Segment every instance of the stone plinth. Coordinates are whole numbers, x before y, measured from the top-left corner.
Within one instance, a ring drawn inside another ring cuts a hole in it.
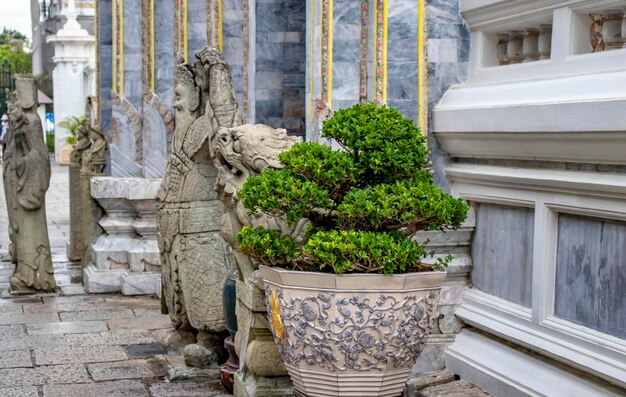
[[[91,293],[122,291],[123,295],[155,294],[160,283],[160,267],[159,252],[156,239],[156,193],[160,184],[160,179],[126,178],[94,177],[91,181],[91,193],[105,212],[99,224],[105,232],[91,245],[91,261],[84,271],[84,279],[85,289]]]

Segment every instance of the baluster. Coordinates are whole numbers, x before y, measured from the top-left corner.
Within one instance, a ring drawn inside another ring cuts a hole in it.
[[[621,31],[622,41],[624,42],[623,47],[624,48],[626,48],[626,13],[625,13],[622,19],[621,27]]]
[[[603,26],[605,18],[602,14],[596,14],[589,14],[592,21],[590,28],[589,36],[591,48],[591,52],[599,52],[604,51],[606,46],[605,41],[603,37]]]
[[[541,31],[539,35],[538,43],[538,47],[540,55],[540,60],[545,60],[550,59],[551,53],[552,26],[553,25],[540,25]]]
[[[520,63],[524,60],[523,52],[523,40],[525,33],[524,31],[513,31],[509,33],[507,48],[507,55],[511,64]]]
[[[497,34],[497,40],[498,38],[497,47],[497,60],[499,65],[507,65],[510,61],[507,55],[508,37],[510,36],[507,34]]]
[[[622,23],[624,15],[624,11],[620,10],[611,10],[605,12],[605,17],[602,32],[607,50],[622,49],[624,42],[622,38]]]
[[[523,54],[524,58],[523,62],[530,62],[539,60],[540,55],[538,47],[539,31],[538,29],[526,29],[525,34],[523,41]]]

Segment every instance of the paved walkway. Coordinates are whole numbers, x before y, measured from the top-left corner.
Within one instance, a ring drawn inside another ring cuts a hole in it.
[[[181,357],[167,356],[157,341],[160,330],[171,328],[169,317],[160,314],[160,301],[150,297],[124,297],[117,295],[83,295],[67,297],[45,296],[9,299],[0,299],[0,397],[223,397],[228,396],[217,379],[216,371],[208,372],[211,376],[194,380],[168,383],[165,379],[166,374],[175,364],[182,365]]]
[[[67,261],[66,245],[69,235],[69,190],[68,167],[52,163],[52,174],[50,186],[46,196],[46,205],[49,233],[56,280],[61,293],[15,298],[7,293],[9,278],[15,268],[8,260],[8,220],[3,187],[0,182],[0,258],[0,325],[0,397],[211,397],[228,396],[220,384],[215,370],[202,372],[192,381],[166,382],[166,372],[189,373],[181,357],[166,355],[158,342],[160,331],[172,329],[168,316],[160,314],[160,301],[152,297],[125,297],[115,294],[85,295],[82,285],[76,283],[75,275],[80,274],[80,267]]]

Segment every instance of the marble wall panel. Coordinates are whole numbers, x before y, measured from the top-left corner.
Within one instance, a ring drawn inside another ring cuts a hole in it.
[[[476,229],[472,246],[472,279],[475,287],[484,292],[526,307],[531,307],[532,289],[532,268],[534,225],[534,209],[491,204],[481,203],[477,207]]]
[[[155,92],[170,108],[173,104],[174,94],[174,65],[176,56],[174,46],[174,4],[170,1],[157,1],[155,4],[154,16],[155,30],[155,48],[153,49],[155,52]]]
[[[124,0],[124,13],[123,17],[124,21],[124,96],[135,108],[140,108],[143,100],[143,86],[142,82],[143,78],[142,49],[142,5],[141,1],[131,0]]]
[[[361,2],[352,0],[334,0],[333,9],[333,40],[332,69],[333,79],[332,96],[333,102],[332,107],[337,109],[341,102],[341,107],[346,107],[348,102],[355,103],[359,102],[360,58],[359,50],[360,42],[361,20]]]
[[[432,109],[451,85],[462,83],[467,76],[470,43],[469,39],[469,31],[460,14],[459,7],[459,0],[428,0],[426,6],[426,17],[428,42],[427,46],[428,50],[427,83],[428,91],[427,96],[428,108]],[[450,163],[450,159],[442,148],[434,134],[429,134],[429,148],[431,152],[435,181],[445,190],[450,191],[450,184],[443,170]]]
[[[223,10],[223,20],[222,24],[223,38],[223,53],[231,68],[236,96],[240,108],[243,109],[243,94],[244,96],[243,82],[243,6],[242,2],[248,0],[224,0],[222,4]]]
[[[191,60],[195,59],[195,54],[205,47],[207,40],[207,0],[188,0],[188,19],[187,17],[188,25],[188,59]]]
[[[616,222],[608,220],[560,213],[558,223],[557,256],[556,264],[555,315],[560,318],[626,340],[626,275],[626,222]]]
[[[256,2],[255,7],[254,26],[256,26],[255,37],[256,46],[254,50],[255,58],[255,122],[286,128],[290,133],[299,134],[304,133],[304,123],[305,113],[304,109],[306,73],[306,3],[298,0],[265,0]]]

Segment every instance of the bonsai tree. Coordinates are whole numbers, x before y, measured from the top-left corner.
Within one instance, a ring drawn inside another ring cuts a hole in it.
[[[244,227],[237,237],[241,251],[267,265],[276,265],[295,270],[327,271],[337,273],[374,272],[387,274],[444,269],[452,257],[437,258],[434,265],[425,265],[422,260],[435,254],[426,249],[425,245],[411,240],[411,235],[420,230],[440,230],[459,227],[466,217],[468,206],[462,199],[454,198],[436,186],[428,169],[428,152],[425,138],[411,120],[404,117],[396,109],[370,104],[356,104],[350,108],[336,111],[332,119],[325,122],[322,129],[322,137],[334,139],[343,149],[339,152],[319,143],[298,143],[278,157],[284,169],[267,169],[246,181],[237,194],[243,205],[252,213],[262,212],[271,216],[284,216],[291,226],[304,217],[311,222],[304,238],[297,240],[289,235],[262,227]]]

